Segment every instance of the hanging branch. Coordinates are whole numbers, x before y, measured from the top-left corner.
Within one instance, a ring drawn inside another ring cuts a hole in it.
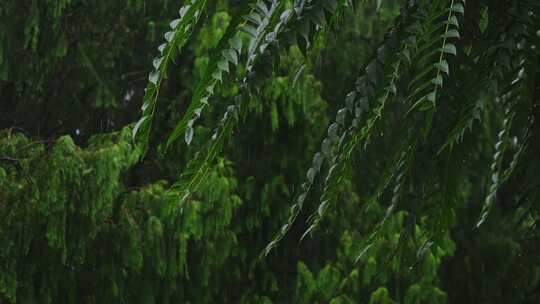
[[[203,78],[198,84],[189,107],[183,117],[176,125],[173,131],[169,136],[167,140],[167,148],[183,133],[186,144],[190,144],[193,137],[193,126],[196,121],[201,115],[203,111],[209,104],[209,100],[214,94],[215,87],[219,82],[223,82],[223,75],[230,72],[230,64],[236,66],[240,64],[239,58],[242,54],[242,47],[241,30],[247,32],[250,36],[250,44],[248,52],[248,64],[255,59],[257,55],[253,51],[252,47],[256,47],[261,44],[260,40],[265,34],[272,18],[278,13],[279,9],[282,5],[282,1],[273,0],[268,8],[264,1],[256,1],[249,13],[242,12],[234,18],[215,50],[211,58]],[[246,20],[252,24],[242,24]]]
[[[182,174],[178,182],[173,185],[172,190],[180,195],[183,201],[191,196],[197,189],[200,183],[208,172],[213,161],[223,147],[238,121],[239,113],[244,111],[244,94],[247,94],[256,78],[248,77],[257,73],[257,69],[265,66],[258,66],[258,61],[261,56],[268,52],[277,59],[279,55],[279,50],[289,46],[284,36],[293,33],[302,34],[296,30],[314,25],[321,24],[312,18],[303,18],[303,16],[319,15],[323,13],[335,14],[337,7],[324,2],[318,5],[305,6],[301,3],[291,9],[282,10],[279,1],[275,1],[265,9],[257,5],[255,11],[259,14],[264,14],[268,21],[264,22],[256,29],[249,23],[243,31],[248,32],[250,41],[246,66],[247,75],[239,79],[239,87],[247,92],[241,92],[237,99],[237,103],[228,107],[219,125],[215,130],[211,140],[198,154],[194,159],[190,160],[186,169]],[[254,23],[259,23],[258,19],[252,15],[248,20],[255,19]],[[272,52],[271,47],[275,48]]]
[[[328,167],[327,175],[320,178],[325,178],[325,186],[320,205],[316,212],[309,220],[313,223],[303,237],[315,228],[328,207],[329,203],[328,196],[331,189],[337,187],[337,179],[332,177],[341,172],[336,163],[339,156],[338,149],[343,149],[347,135],[357,129],[361,118],[369,109],[369,98],[375,92],[373,83],[380,83],[378,74],[385,68],[385,59],[395,52],[399,40],[405,31],[407,18],[414,9],[414,5],[410,5],[407,9],[403,11],[395,25],[388,33],[385,41],[378,50],[376,58],[365,68],[366,75],[359,78],[357,82],[357,90],[348,94],[345,100],[346,106],[337,112],[336,121],[329,126],[328,135],[321,144],[321,149],[313,158],[312,165],[306,174],[307,181],[302,184],[302,190],[296,198],[296,202],[290,207],[289,218],[275,238],[266,247],[264,252],[266,256],[288,232],[303,208],[304,202],[312,187],[317,175],[322,175],[321,169],[325,163]],[[390,91],[395,90],[395,84],[392,78],[385,86]],[[347,131],[339,131],[346,130],[347,114],[351,114],[353,118]],[[399,69],[399,64],[387,64],[394,67],[394,72]],[[397,72],[390,74],[397,76]],[[380,114],[381,108],[376,112]]]
[[[151,128],[160,91],[163,81],[167,74],[167,69],[170,63],[181,50],[191,35],[196,25],[206,6],[207,0],[192,0],[191,4],[183,6],[179,11],[179,18],[170,22],[170,30],[164,34],[165,42],[158,47],[160,55],[153,60],[153,65],[154,69],[149,75],[149,80],[145,91],[141,117],[135,125],[133,129],[133,138],[137,140],[141,145],[145,153],[148,147]]]

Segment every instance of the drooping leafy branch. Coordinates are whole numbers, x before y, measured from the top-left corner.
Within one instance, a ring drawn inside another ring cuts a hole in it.
[[[385,62],[384,54],[391,51],[384,47],[379,48],[377,56],[366,68],[366,75],[358,80],[357,87],[359,103],[355,103],[356,92],[351,93],[348,97],[348,104],[354,105],[356,115],[349,130],[336,123],[330,126],[328,135],[334,139],[334,154],[329,157],[329,168],[325,178],[324,186],[320,204],[316,212],[308,219],[311,223],[304,236],[308,234],[318,226],[329,205],[336,200],[339,193],[339,185],[355,148],[360,142],[368,142],[376,123],[382,116],[382,112],[390,96],[395,96],[398,92],[397,82],[403,77],[400,73],[400,66],[409,64],[409,74],[415,75],[405,90],[398,88],[406,94],[405,102],[413,100],[413,104],[409,112],[425,100],[429,100],[434,104],[437,87],[428,93],[424,93],[431,85],[442,86],[441,70],[448,74],[449,70],[444,54],[456,54],[456,48],[453,44],[447,43],[447,38],[459,38],[459,33],[451,27],[457,27],[458,23],[455,13],[463,13],[463,4],[452,1],[447,8],[442,2],[431,7],[429,11],[423,12],[424,8],[415,13],[416,22],[403,25],[403,32],[409,36],[393,38],[404,43],[398,55],[394,56],[397,60],[390,63]],[[297,203],[293,208],[294,213],[282,229],[282,233],[267,247],[267,252],[283,237],[296,217],[302,204]],[[368,110],[370,102],[378,104],[372,114],[366,121],[365,127],[357,128],[362,110]],[[394,210],[404,176],[403,172],[398,175],[398,184],[395,189],[391,205],[388,210],[388,215]],[[343,121],[347,108],[339,110],[337,122]],[[315,169],[311,168],[308,172],[308,179],[312,184]],[[303,202],[310,187],[306,187],[307,191],[298,198]],[[331,139],[327,139],[322,143],[325,147],[332,143]],[[434,54],[438,55],[436,63],[432,63],[432,58]],[[441,21],[440,19],[443,14],[448,14],[447,18]],[[340,127],[347,131],[338,134]],[[381,74],[386,75],[387,79],[381,80]],[[349,140],[348,132],[352,134],[353,139]],[[414,144],[406,144],[407,149]],[[411,35],[406,31],[416,33]],[[403,168],[401,165],[395,168]]]
[[[405,140],[392,175],[395,179],[395,185],[392,191],[390,204],[386,209],[385,215],[373,230],[370,236],[366,239],[362,250],[357,259],[359,261],[371,246],[372,242],[376,239],[389,217],[397,210],[399,201],[404,192],[411,192],[410,188],[405,190],[406,185],[413,183],[412,168],[417,158],[418,149],[424,144],[424,140],[429,134],[436,105],[438,91],[443,88],[443,80],[442,71],[449,77],[450,71],[449,64],[445,58],[448,54],[457,56],[457,49],[455,45],[449,42],[449,39],[459,39],[459,22],[456,14],[464,15],[464,5],[459,1],[450,1],[449,6],[443,2],[438,2],[426,10],[420,10],[416,16],[420,22],[415,23],[412,27],[413,35],[411,39],[412,43],[410,56],[411,60],[416,65],[410,67],[407,78],[411,79],[405,87],[397,89],[404,92],[404,104],[410,104],[406,116],[414,117],[406,130]],[[409,224],[400,236],[401,242],[414,235],[414,224],[417,219],[417,211],[418,207],[414,201],[410,202]],[[425,244],[433,244],[428,238],[423,246],[418,249],[418,257],[423,256],[428,249]],[[420,104],[425,105],[417,108]]]
[[[509,178],[516,166],[520,156],[523,152],[533,118],[529,113],[528,123],[524,125],[524,138],[505,171],[502,167],[505,155],[511,144],[512,123],[515,119],[517,108],[531,109],[534,103],[531,106],[529,92],[535,89],[529,86],[532,80],[530,61],[535,56],[531,52],[535,34],[528,29],[534,28],[534,4],[523,3],[525,4],[515,4],[516,23],[512,25],[509,37],[510,43],[510,49],[516,57],[511,59],[507,72],[502,74],[500,87],[497,91],[498,95],[495,99],[495,106],[501,109],[502,114],[501,122],[494,147],[493,158],[490,167],[490,182],[477,227],[483,224],[487,218],[496,200],[499,187]]]
[[[489,97],[491,93],[473,93],[474,98],[468,98],[459,116],[452,115],[457,123],[439,146],[438,152],[427,149],[441,125],[432,132],[434,121],[445,115],[444,110],[453,107],[442,102],[450,102],[456,95],[456,74],[462,75],[463,70],[457,69],[451,74],[453,62],[459,67],[461,62],[468,59],[475,68],[488,67],[500,59],[496,50],[485,50],[479,42],[472,47],[461,42],[465,12],[468,5],[465,0],[439,0],[435,1],[411,1],[407,3],[385,41],[377,50],[375,58],[367,64],[363,75],[357,80],[356,89],[345,97],[345,106],[338,110],[335,121],[328,127],[327,135],[306,174],[306,179],[291,208],[288,220],[265,250],[266,255],[287,234],[302,210],[306,199],[318,179],[322,182],[322,189],[318,206],[308,220],[309,227],[302,238],[314,231],[320,224],[330,206],[339,199],[340,186],[351,168],[351,162],[360,145],[366,150],[368,144],[377,139],[376,131],[386,120],[386,111],[396,111],[403,121],[401,129],[389,132],[401,140],[390,150],[396,150],[387,171],[375,193],[373,202],[379,200],[390,184],[394,184],[385,214],[366,239],[366,248],[370,247],[369,240],[375,238],[388,219],[399,209],[402,197],[419,196],[413,193],[416,182],[433,192],[436,186],[427,186],[421,176],[414,176],[413,171],[420,157],[433,161],[444,152],[452,153],[452,148],[459,143],[485,110],[484,105],[473,100]],[[218,85],[236,84],[240,89],[234,103],[229,106],[213,133],[212,137],[189,163],[172,189],[184,200],[192,195],[209,171],[214,161],[246,113],[249,100],[258,93],[257,84],[267,75],[268,67],[280,59],[280,51],[295,44],[305,51],[314,40],[314,33],[325,27],[328,19],[339,14],[338,1],[295,1],[291,9],[284,1],[255,1],[235,16],[211,56],[204,75],[198,83],[189,107],[167,140],[168,147],[182,134],[188,146],[193,140],[195,123],[202,115]],[[466,85],[470,88],[480,88],[485,84],[500,96],[505,96],[501,131],[495,146],[495,155],[491,166],[490,183],[481,223],[488,214],[501,180],[504,153],[510,141],[509,134],[512,128],[512,94],[521,83],[525,59],[523,59],[516,78],[504,89],[510,70],[504,65],[478,77],[478,81]],[[401,206],[410,211],[409,228],[413,229],[423,206]],[[505,179],[512,172],[525,146],[521,145],[506,172]],[[537,9],[537,4],[525,1],[516,5],[527,12]],[[152,116],[153,110],[140,120],[135,129],[135,134]],[[497,41],[488,28],[482,38],[492,42]],[[522,26],[530,33],[534,26],[530,23]],[[473,4],[471,10],[475,15],[480,6]],[[161,79],[157,78],[155,86],[159,89]],[[340,9],[347,6],[347,2],[339,4]],[[155,100],[149,104],[155,108]],[[534,56],[529,53],[522,58]],[[423,252],[432,245],[422,248]],[[515,40],[516,45],[523,43]]]
[[[183,6],[179,11],[179,18],[170,22],[170,30],[164,34],[165,42],[158,47],[160,55],[152,61],[154,69],[149,75],[149,81],[145,91],[141,117],[136,124],[133,130],[133,137],[138,140],[145,150],[147,149],[149,140],[152,123],[161,87],[163,82],[167,75],[167,71],[168,67],[186,43],[194,29],[206,6],[207,0],[192,0],[191,4]]]
[[[248,61],[247,66],[256,58],[259,50],[255,48],[260,46],[262,37],[264,37],[266,33],[271,21],[278,12],[282,2],[273,0],[268,8],[264,1],[256,1],[248,13],[241,12],[230,24],[228,29],[215,50],[215,54],[211,56],[204,78],[198,84],[192,101],[187,111],[182,119],[177,124],[167,141],[167,146],[170,146],[181,134],[185,133],[185,141],[189,145],[193,136],[193,124],[201,115],[209,100],[214,93],[214,89],[218,82],[223,82],[223,73],[230,73],[229,63],[235,66],[241,64],[240,60],[242,55],[242,30],[249,33]],[[247,20],[254,25],[242,24]]]
[[[325,187],[317,213],[312,218],[313,223],[306,233],[308,233],[316,227],[330,203],[328,196],[329,190],[336,187],[339,179],[334,179],[332,175],[339,175],[341,170],[337,164],[340,155],[338,149],[343,149],[346,137],[357,128],[362,118],[369,109],[368,93],[374,94],[373,83],[380,81],[380,71],[384,68],[385,60],[395,53],[399,45],[400,35],[404,35],[408,15],[415,9],[413,4],[401,16],[395,27],[390,31],[385,42],[379,48],[375,59],[365,68],[366,74],[357,80],[357,89],[346,96],[346,106],[338,111],[335,122],[328,127],[328,135],[321,144],[321,151],[315,154],[311,167],[306,174],[307,180],[302,186],[302,190],[291,207],[288,221],[282,227],[278,235],[268,245],[265,250],[265,254],[269,253],[286,234],[290,229],[303,208],[303,204],[313,185],[316,177],[320,174],[325,182]],[[382,100],[381,107],[373,112],[380,116],[386,100]],[[347,130],[346,121],[347,115],[354,117],[350,123],[350,130]],[[389,92],[396,88],[392,78],[387,88]],[[395,71],[391,75],[396,77],[399,64],[394,65],[386,63],[390,66],[393,66]],[[373,127],[376,121],[367,119],[369,128]],[[327,173],[323,176],[323,163],[327,164]],[[401,56],[396,56],[399,61]],[[366,134],[371,133],[367,130]]]
[[[266,76],[263,72],[268,65],[272,65],[272,60],[279,59],[279,51],[286,48],[295,42],[294,38],[298,35],[307,40],[307,45],[313,38],[305,35],[306,28],[323,26],[320,15],[337,13],[337,5],[335,1],[323,1],[309,5],[303,2],[299,3],[292,9],[284,9],[276,0],[268,7],[262,2],[258,2],[248,16],[242,16],[251,22],[243,27],[242,31],[246,32],[249,40],[244,74],[240,75],[237,79],[238,86],[243,90],[236,98],[236,103],[228,107],[219,125],[214,131],[211,139],[202,150],[198,151],[197,156],[189,162],[186,169],[182,173],[178,182],[173,185],[172,189],[176,192],[181,194],[182,200],[186,199],[194,192],[212,165],[213,161],[223,147],[238,122],[240,114],[244,112],[250,94],[256,90],[257,83]],[[169,139],[173,141],[181,128],[174,131]],[[266,58],[260,62],[258,58]]]

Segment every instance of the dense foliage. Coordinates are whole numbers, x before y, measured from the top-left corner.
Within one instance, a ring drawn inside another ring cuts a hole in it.
[[[539,68],[540,4],[535,0],[466,0],[354,1],[347,0],[157,1],[7,0],[0,9],[0,303],[537,303],[540,299],[540,210],[536,203],[539,198],[540,146]]]

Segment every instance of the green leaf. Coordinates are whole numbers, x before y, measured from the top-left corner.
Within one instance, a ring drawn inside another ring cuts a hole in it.
[[[215,85],[214,83],[211,84],[206,87],[206,92],[210,94],[213,94]]]
[[[436,91],[432,91],[432,92],[427,95],[426,94],[426,99],[432,102],[433,103],[437,102],[436,101]]]
[[[434,84],[442,87],[443,83],[443,79],[441,75],[437,75],[436,78],[432,79],[432,83]]]
[[[252,13],[244,17],[247,20],[251,21],[253,23],[258,26],[259,25],[262,23],[262,19],[260,15],[254,12],[252,12]]]
[[[156,70],[158,70],[163,60],[163,58],[162,57],[158,57],[153,60],[153,65]]]
[[[445,36],[447,38],[458,38],[459,40],[460,36],[460,35],[458,31],[454,29],[450,29],[450,31],[449,29]]]
[[[444,60],[442,61],[434,64],[434,67],[439,70],[444,72],[445,73],[449,75],[449,68],[448,64],[446,60]]]
[[[215,71],[212,75],[212,77],[220,82],[222,82],[222,71],[220,70]]]
[[[454,44],[448,43],[444,45],[443,52],[454,55],[457,55],[457,50]]]
[[[313,168],[317,171],[320,171],[322,164],[322,156],[320,152],[318,152],[314,155],[312,163]]]
[[[223,71],[228,73],[229,71],[229,64],[227,60],[220,60],[217,64],[218,68]]]
[[[464,6],[460,3],[456,3],[451,7],[451,11],[454,12],[462,14],[464,14]]]
[[[166,32],[164,36],[167,42],[170,42],[168,43],[172,42],[172,41],[174,37],[174,32],[172,31],[168,31],[170,32]]]
[[[336,122],[340,125],[344,126],[345,124],[346,117],[347,111],[347,109],[343,108],[337,112],[336,118]]]
[[[191,145],[190,144],[193,138],[194,132],[193,127],[190,126],[186,128],[185,135],[185,141],[187,145]]]
[[[155,85],[157,85],[159,78],[160,74],[159,71],[154,71],[149,74],[149,82]]]
[[[459,28],[459,22],[456,16],[452,15],[449,20],[449,24],[454,26],[458,28]]]
[[[263,1],[258,1],[253,7],[261,14],[268,16],[269,15],[269,11],[267,7],[266,6]]]
[[[306,175],[307,179],[310,183],[313,183],[314,178],[316,174],[316,172],[314,168],[310,168],[307,173]]]
[[[330,138],[334,138],[338,136],[339,127],[337,123],[334,123],[330,125],[328,129],[328,135]]]
[[[250,25],[246,25],[242,27],[242,31],[243,31],[248,34],[254,38],[256,38],[258,36],[258,32],[256,28]]]
[[[132,137],[135,138],[136,138],[137,135],[139,130],[143,124],[149,117],[150,116],[145,116],[141,117],[134,127],[132,131]]]
[[[168,44],[166,43],[161,44],[158,48],[158,51],[163,55],[164,52]]]
[[[223,50],[222,54],[227,60],[235,65],[238,65],[238,56],[237,52],[233,49],[225,49],[227,50]]]
[[[188,5],[181,7],[179,11],[179,14],[182,19],[188,10],[189,10],[190,6],[191,5]]]
[[[174,29],[172,30],[176,29],[176,28],[180,22],[182,20],[180,19],[176,19],[172,21],[171,21],[169,25],[170,25],[171,29]]]
[[[242,46],[242,40],[238,37],[235,36],[229,40],[229,44],[239,53],[241,52]]]

